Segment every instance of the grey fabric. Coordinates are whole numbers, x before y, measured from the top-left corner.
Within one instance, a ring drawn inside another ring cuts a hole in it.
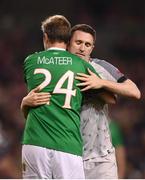
[[[103,162],[94,162],[84,161],[85,178],[88,179],[118,179],[117,170],[117,166],[116,162],[115,155],[113,152],[112,154],[108,154],[108,155],[104,157],[104,160],[107,160]]]
[[[114,148],[112,145],[111,137],[109,127],[109,122],[108,124],[109,119],[108,114],[108,106],[103,103],[102,101],[95,98],[95,91],[94,94],[89,97],[86,96],[84,103],[85,101],[85,103],[82,108],[81,115],[81,131],[83,139],[84,145],[84,149],[83,158],[84,160],[91,159],[96,162],[102,162],[104,161],[104,157],[108,154],[114,152]],[[92,59],[90,63],[95,69],[99,74],[102,79],[110,80],[116,82],[120,79],[120,78],[125,77],[118,69],[109,63],[103,60],[96,59]]]

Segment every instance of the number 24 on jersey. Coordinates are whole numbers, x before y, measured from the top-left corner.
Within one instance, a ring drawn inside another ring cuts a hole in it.
[[[69,70],[64,74],[63,74],[59,80],[58,81],[53,91],[53,94],[65,94],[65,96],[64,105],[61,107],[66,108],[72,109],[71,108],[71,100],[72,96],[76,96],[76,89],[73,90],[74,74],[75,73]],[[37,68],[39,69],[35,69],[34,74],[43,74],[45,77],[44,81],[39,85],[40,90],[41,90],[50,84],[52,77],[51,79],[51,74],[48,70],[41,68]],[[62,88],[63,85],[66,80],[67,82],[67,88]]]

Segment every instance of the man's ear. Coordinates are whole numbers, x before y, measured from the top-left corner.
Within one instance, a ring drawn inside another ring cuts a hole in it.
[[[43,35],[43,43],[45,51],[47,48],[48,50],[48,43],[49,41],[48,36],[45,32]]]
[[[92,52],[95,46],[93,43],[92,50]]]
[[[47,44],[48,40],[48,36],[47,33],[44,33],[43,36],[43,42],[44,40]]]

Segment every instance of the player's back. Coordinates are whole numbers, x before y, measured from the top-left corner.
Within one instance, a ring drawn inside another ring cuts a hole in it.
[[[70,153],[80,155],[82,154],[82,142],[80,134],[80,115],[79,115],[82,99],[82,95],[79,88],[76,86],[77,80],[75,80],[75,76],[77,72],[87,73],[87,69],[92,67],[87,63],[81,59],[74,55],[73,55],[66,51],[53,49],[53,50],[44,51],[39,53],[35,53],[26,59],[24,65],[25,77],[29,90],[30,90],[38,86],[40,86],[42,90],[41,91],[53,93],[52,94],[50,105],[43,105],[36,108],[31,108],[28,115],[24,136],[23,143],[36,145]]]

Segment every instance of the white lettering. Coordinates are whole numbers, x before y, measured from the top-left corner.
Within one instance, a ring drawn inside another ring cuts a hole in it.
[[[63,65],[72,65],[72,58],[70,57],[52,57],[48,58],[44,56],[42,57],[38,57],[37,62],[37,64],[48,64]]]

